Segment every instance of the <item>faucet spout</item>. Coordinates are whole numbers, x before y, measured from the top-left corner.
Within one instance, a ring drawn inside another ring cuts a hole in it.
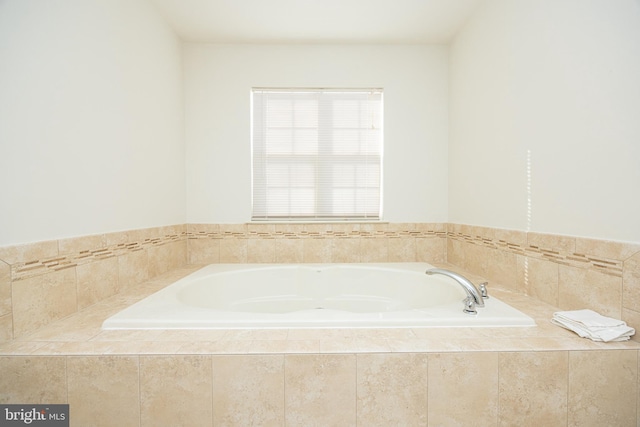
[[[451,278],[458,282],[463,288],[466,292],[469,297],[474,303],[478,307],[484,307],[484,301],[480,293],[474,284],[469,280],[463,276],[450,270],[437,268],[433,268],[424,272],[428,275],[440,274]]]

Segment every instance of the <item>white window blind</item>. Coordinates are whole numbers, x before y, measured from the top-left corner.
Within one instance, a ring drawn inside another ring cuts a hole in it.
[[[383,92],[379,89],[340,90],[336,89],[252,89],[252,220],[285,220],[289,219],[322,220],[381,219],[383,141]]]

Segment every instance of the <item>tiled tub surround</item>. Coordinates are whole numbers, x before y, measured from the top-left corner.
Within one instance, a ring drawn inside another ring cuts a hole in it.
[[[71,403],[72,425],[306,425],[468,425],[470,418],[474,425],[637,425],[639,343],[594,343],[548,323],[554,309],[588,307],[625,320],[640,330],[640,245],[450,224],[197,225],[193,224],[0,248],[0,337],[9,341],[0,346],[0,403]],[[490,279],[492,293],[535,318],[539,327],[524,329],[416,329],[221,331],[100,331],[104,318],[196,269],[194,265],[212,262],[383,262],[388,261],[447,262]]]
[[[27,334],[140,283],[178,267],[185,265],[187,258],[186,229],[184,225],[135,230],[28,244],[18,246],[0,247],[0,343]]]
[[[66,318],[0,346],[0,403],[70,403],[71,426],[254,425],[303,425],[378,426],[400,425],[637,426],[639,343],[594,343],[548,322],[556,307],[535,299],[491,286],[491,293],[536,319],[537,328],[459,328],[284,330],[202,330],[102,331],[99,326],[108,316],[200,267],[191,265],[178,268],[105,299]]]
[[[200,225],[189,224],[104,234],[0,248],[0,342],[19,337],[157,275],[185,264],[267,262],[293,263],[298,262],[354,262],[421,261],[444,262],[446,250],[446,224],[311,224],[301,225],[248,224]]]
[[[223,225],[191,224],[187,225],[189,263],[227,263],[374,262],[424,262],[437,263],[446,261],[514,291],[537,298],[565,310],[590,308],[605,315],[625,320],[640,331],[640,244],[615,242],[575,237],[454,224],[432,223],[401,223],[379,224],[257,224]]]
[[[640,245],[564,236],[444,223],[332,223],[328,224],[190,224],[129,231],[0,248],[0,342],[25,335],[45,325],[164,272],[186,264],[228,263],[409,262],[451,263],[509,289],[534,297],[563,309],[590,308],[610,316],[623,319],[640,331]]]
[[[485,277],[512,290],[538,299],[564,310],[589,308],[608,316],[624,320],[640,332],[640,244],[605,241],[585,238],[449,224],[447,236],[447,261],[475,274]],[[640,333],[633,338],[640,341]]]
[[[187,224],[187,230],[189,249],[189,263],[194,264],[223,263],[338,263],[361,262],[444,262],[446,258],[447,225],[442,223],[350,223],[342,224],[334,223],[312,224],[252,224],[231,225],[203,224]]]

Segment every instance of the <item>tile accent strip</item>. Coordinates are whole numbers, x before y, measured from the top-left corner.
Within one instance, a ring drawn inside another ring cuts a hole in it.
[[[614,258],[575,251],[575,238],[567,236],[541,235],[535,232],[535,235],[572,242],[572,244],[543,245],[538,243],[537,239],[528,239],[531,233],[510,231],[505,231],[506,237],[492,229],[454,224],[409,224],[340,224],[335,230],[330,223],[323,228],[315,224],[307,226],[303,225],[261,225],[257,224],[243,225],[202,225],[192,224],[188,226],[187,239],[196,239],[341,239],[360,238],[369,239],[446,237],[458,241],[491,249],[499,250],[527,257],[542,259],[559,264],[594,270],[617,277],[622,277],[624,260],[629,257],[625,256]],[[635,245],[628,245],[632,247],[629,253],[640,251],[640,245],[634,250]],[[510,240],[509,235],[515,237]],[[449,230],[444,229],[449,225]]]
[[[109,258],[116,257],[130,253],[144,250],[150,247],[159,246],[178,241],[186,240],[186,232],[177,232],[179,233],[168,234],[160,237],[146,238],[136,241],[114,244],[104,247],[79,251],[48,258],[24,261],[21,261],[11,264],[11,280],[16,281],[53,272]]]
[[[218,230],[203,230],[189,231],[186,233],[188,239],[295,239],[323,239],[346,238],[394,238],[407,237],[411,238],[430,237],[447,237],[446,231],[442,231],[430,229],[422,230],[410,230],[406,229],[394,230],[361,230],[355,229],[350,231],[338,230],[302,230],[297,231],[285,230],[267,230],[263,231],[251,230],[238,231]]]
[[[528,239],[530,233],[505,231],[505,235],[514,235],[513,239],[499,235],[495,229],[454,224],[438,223],[397,223],[387,224],[355,223],[347,224],[190,224],[166,234],[142,237],[132,240],[39,259],[22,260],[7,263],[11,265],[11,279],[15,281],[88,263],[182,240],[210,239],[217,240],[251,239],[372,239],[417,238],[446,238],[486,248],[504,251],[523,256],[542,259],[559,264],[594,270],[617,277],[622,277],[623,263],[627,257],[612,258],[575,251],[575,238],[557,235],[558,239],[573,240],[574,244],[543,246],[534,239]]]
[[[511,242],[482,235],[483,227],[478,227],[479,234],[468,232],[476,227],[464,227],[466,231],[455,230],[455,225],[453,230],[449,230],[446,236],[450,239],[490,249],[496,249],[527,257],[541,259],[563,265],[595,270],[616,277],[622,277],[623,271],[623,264],[626,257],[621,259],[610,258],[577,252],[573,249],[546,247],[529,242],[528,233],[522,232],[525,237],[524,242]],[[566,239],[577,239],[572,237],[557,236]]]

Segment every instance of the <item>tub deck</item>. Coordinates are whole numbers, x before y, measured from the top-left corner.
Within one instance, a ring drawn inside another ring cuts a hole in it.
[[[89,425],[154,427],[160,425],[287,425],[338,425],[343,426],[408,425],[467,425],[472,412],[474,425],[634,426],[638,425],[640,344],[633,341],[610,343],[591,342],[550,323],[554,307],[526,297],[490,287],[492,294],[533,317],[538,327],[462,328],[222,330],[100,330],[103,319],[201,267],[189,265],[120,294],[12,342],[0,346],[0,403],[69,403],[72,425]]]
[[[534,299],[490,286],[491,294],[532,317],[536,321],[537,327],[458,328],[423,327],[411,328],[305,329],[154,330],[101,330],[102,322],[111,315],[199,269],[202,265],[192,265],[177,269],[114,296],[28,335],[0,345],[0,355],[128,355],[165,354],[170,355],[193,354],[273,354],[398,353],[415,352],[426,353],[496,351],[539,351],[619,349],[640,350],[640,344],[635,341],[600,343],[581,338],[571,332],[551,324],[550,319],[557,308]],[[456,268],[447,264],[446,268]]]

